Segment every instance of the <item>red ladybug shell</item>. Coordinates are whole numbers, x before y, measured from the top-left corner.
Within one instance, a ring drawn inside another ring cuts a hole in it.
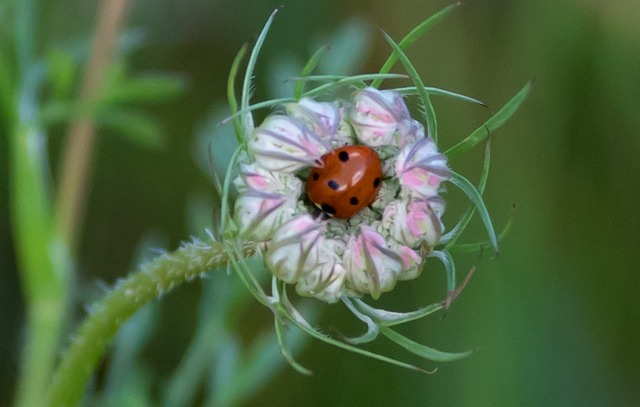
[[[381,186],[382,172],[381,162],[377,153],[369,147],[363,146],[346,146],[335,149],[321,157],[322,167],[313,168],[308,178],[306,190],[310,200],[324,212],[333,217],[344,219],[354,216],[357,212],[373,203]]]

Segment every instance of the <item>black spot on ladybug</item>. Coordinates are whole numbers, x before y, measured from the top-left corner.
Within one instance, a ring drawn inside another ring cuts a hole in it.
[[[317,181],[319,178],[319,174],[316,172],[312,174],[312,177],[313,181]]]
[[[373,184],[374,188],[378,188],[379,184],[380,185],[381,180],[378,176],[376,179],[375,177]]]
[[[336,213],[336,209],[327,203],[325,202],[326,203],[322,203],[321,206],[322,211],[323,211],[331,215]]]
[[[328,183],[329,188],[331,188],[333,190],[337,190],[339,187],[339,183],[334,180],[329,180]]]
[[[341,162],[345,162],[349,160],[349,155],[347,151],[341,151],[339,154],[339,159]]]
[[[350,200],[350,204],[355,206],[359,204],[359,201],[357,197],[351,197]]]

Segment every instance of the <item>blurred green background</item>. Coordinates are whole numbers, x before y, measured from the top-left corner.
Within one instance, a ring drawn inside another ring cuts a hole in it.
[[[640,206],[640,3],[636,0],[598,1],[594,0],[468,1],[407,51],[426,83],[479,98],[496,110],[533,77],[536,85],[528,101],[508,124],[493,135],[492,167],[485,198],[498,229],[505,224],[515,203],[514,228],[501,245],[499,259],[488,254],[458,257],[460,275],[476,264],[479,270],[444,319],[438,314],[411,326],[410,336],[444,351],[477,350],[470,358],[444,365],[417,361],[382,338],[370,348],[439,370],[428,376],[390,366],[316,342],[309,342],[298,360],[316,373],[309,379],[287,367],[245,403],[250,406],[359,406],[640,406]],[[140,240],[152,231],[169,250],[191,235],[188,219],[195,197],[212,200],[210,177],[197,166],[195,136],[211,122],[224,98],[227,75],[233,57],[245,41],[254,39],[274,7],[284,4],[267,39],[257,69],[255,101],[275,94],[273,78],[281,67],[301,65],[321,43],[331,44],[333,33],[347,29],[370,38],[357,72],[376,72],[390,51],[378,28],[399,40],[409,29],[449,3],[445,1],[385,0],[315,1],[132,0],[124,29],[140,34],[143,42],[126,56],[130,72],[171,72],[187,80],[186,91],[177,99],[144,108],[165,129],[166,141],[162,148],[144,149],[102,130],[94,156],[90,194],[80,242],[77,320],[83,315],[82,305],[100,296],[100,281],[110,284],[131,270]],[[0,405],[11,405],[23,333],[24,309],[10,229],[7,136],[0,136]],[[195,329],[202,281],[192,282],[161,299],[159,319],[139,360],[155,376],[151,393],[157,396],[177,365]],[[40,1],[32,26],[40,54],[91,40],[98,2],[81,0]],[[488,117],[488,110],[437,98],[442,148],[455,144]],[[404,283],[380,302],[386,306],[409,310],[445,297],[445,278],[437,265],[414,283]],[[252,323],[268,329],[273,318],[269,311],[251,302],[238,318],[242,340],[250,341],[257,330]],[[325,307],[320,323],[352,334],[363,328],[339,306]],[[51,128],[49,152],[54,186],[65,138],[64,126]],[[450,165],[475,181],[479,172],[482,148],[456,159]],[[452,223],[467,205],[462,195],[451,190],[447,220]],[[479,221],[468,239],[484,237]],[[224,150],[224,137],[214,138],[214,151]]]

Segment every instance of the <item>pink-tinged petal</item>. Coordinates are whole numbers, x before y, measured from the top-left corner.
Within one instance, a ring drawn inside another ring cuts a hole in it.
[[[320,259],[319,254],[326,232],[323,224],[315,220],[308,214],[302,214],[281,225],[273,235],[265,256],[265,262],[274,275],[287,283],[295,283],[307,273]]]
[[[236,201],[234,211],[234,219],[242,237],[255,241],[260,242],[269,240],[278,227],[291,218],[296,212],[297,198],[291,195],[274,193],[253,190],[249,190],[240,195]]]
[[[395,252],[390,249],[384,237],[370,227],[363,224],[360,227],[360,233],[357,237],[349,239],[344,255],[345,266],[347,270],[347,280],[346,285],[348,289],[356,293],[369,294],[374,298],[378,298],[381,293],[389,291],[395,286],[397,275],[403,270],[403,263],[401,257]]]
[[[450,171],[447,165],[447,160],[445,155],[438,152],[435,144],[431,138],[421,138],[415,142],[407,145],[403,148],[396,158],[395,169],[400,184],[404,190],[410,193],[410,195],[419,198],[427,198],[438,194],[440,183],[450,177]]]
[[[326,237],[326,226],[323,222],[312,218],[308,213],[294,218],[282,225],[275,233],[272,240],[269,244],[265,256],[265,262],[274,275],[286,283],[296,284],[296,290],[300,295],[315,297],[329,303],[336,303],[342,294],[346,272],[337,253],[343,251],[343,243]]]
[[[308,297],[314,297],[327,303],[332,304],[339,301],[344,285],[344,280],[347,273],[342,264],[336,259],[329,258],[329,260],[319,264],[315,267],[307,272],[302,278],[298,279],[296,286],[296,292],[301,295]]]
[[[398,276],[398,280],[409,280],[417,278],[420,274],[422,269],[423,260],[416,250],[406,246],[400,246],[394,249],[399,254],[402,259],[403,265],[403,270]]]
[[[330,149],[331,145],[316,135],[301,122],[288,116],[275,114],[268,117],[261,126],[255,129],[248,141],[248,147],[256,162],[260,167],[270,171],[277,171],[289,173],[293,173],[303,168],[315,165],[319,158]]]
[[[353,105],[349,112],[349,120],[355,131],[359,142],[370,147],[377,147],[392,144],[394,137],[402,126],[402,123],[410,119],[409,111],[401,95],[393,91],[381,91],[377,89],[369,87],[355,93],[353,97]]]
[[[337,130],[340,123],[340,114],[337,102],[317,102],[310,98],[303,98],[296,103],[291,103],[286,106],[286,111],[289,116],[298,120],[303,123],[316,135],[326,140],[330,141]]]
[[[414,248],[424,244],[431,248],[437,244],[443,231],[443,227],[440,218],[444,210],[444,202],[438,197],[433,197],[428,199],[416,200],[408,202],[399,200],[391,202],[384,211],[382,223],[383,227],[388,231],[390,236],[399,243]]]
[[[240,170],[239,177],[233,182],[237,190],[242,193],[251,190],[266,192],[274,192],[284,194],[299,196],[302,189],[302,184],[300,180],[291,174],[278,172],[269,171],[254,164],[248,164],[244,163],[240,165]]]

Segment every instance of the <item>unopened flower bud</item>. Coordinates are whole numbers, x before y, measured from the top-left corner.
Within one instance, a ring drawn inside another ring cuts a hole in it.
[[[296,103],[290,103],[286,105],[286,111],[289,116],[303,123],[318,136],[328,141],[330,141],[337,130],[340,123],[340,115],[337,102],[330,103],[328,102],[317,102],[310,98],[302,98]]]
[[[400,243],[408,246],[414,248],[423,243],[430,247],[434,247],[438,242],[442,233],[443,228],[440,219],[443,210],[443,206],[439,206],[442,201],[438,199],[434,198],[433,202],[436,207],[436,211],[432,208],[429,201],[425,199],[409,201],[409,202],[397,200],[389,204],[384,212],[382,221],[383,227],[389,231],[390,236]]]
[[[315,165],[322,155],[329,150],[330,144],[316,135],[303,124],[294,118],[282,115],[271,115],[260,126],[254,130],[248,142],[249,151],[253,154],[256,163],[261,167],[268,170],[292,173],[306,167]]]
[[[394,134],[399,130],[399,126],[401,122],[410,118],[409,112],[405,103],[401,95],[393,91],[381,91],[375,88],[369,87],[355,93],[353,97],[354,106],[350,109],[349,118],[352,125],[355,131],[359,142],[370,147],[374,147],[388,145],[393,142]]]
[[[295,283],[316,264],[322,260],[320,256],[325,233],[325,225],[314,220],[308,213],[294,218],[283,224],[273,235],[265,257],[266,264],[275,276],[287,283]]]
[[[347,280],[347,287],[358,293],[369,293],[374,298],[378,298],[381,293],[389,291],[394,287],[398,275],[403,269],[403,263],[401,257],[389,248],[383,236],[370,227],[363,224],[360,227],[360,233],[357,237],[349,239],[344,255],[346,267],[348,271]]]
[[[401,186],[409,191],[414,196],[420,198],[426,198],[437,195],[441,181],[448,179],[450,176],[450,171],[447,166],[447,159],[445,155],[438,152],[436,145],[431,138],[422,138],[414,143],[406,145],[401,151],[396,159],[395,170]]]

